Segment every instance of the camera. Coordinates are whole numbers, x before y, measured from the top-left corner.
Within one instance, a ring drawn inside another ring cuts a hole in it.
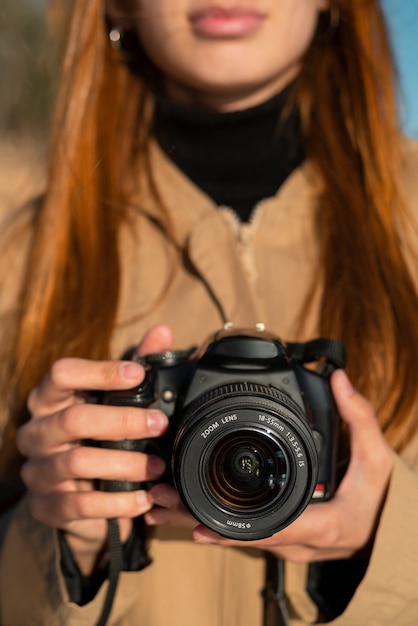
[[[310,502],[330,500],[335,490],[337,445],[339,429],[339,419],[329,385],[330,374],[337,367],[345,367],[345,347],[338,341],[320,338],[304,343],[285,343],[259,325],[253,329],[225,329],[216,333],[200,348],[161,352],[138,359],[147,371],[143,382],[131,390],[102,392],[94,401],[110,405],[159,408],[169,417],[169,427],[165,434],[157,439],[89,442],[93,445],[157,454],[165,460],[168,470],[159,482],[169,482],[175,486],[186,507],[199,522],[227,538],[243,540],[261,539],[273,535],[296,519]],[[113,491],[147,488],[153,483],[134,483],[119,481],[102,481],[100,488]]]

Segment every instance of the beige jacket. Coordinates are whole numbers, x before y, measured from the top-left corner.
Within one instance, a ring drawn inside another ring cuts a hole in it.
[[[305,165],[293,173],[276,196],[263,202],[255,210],[250,224],[239,224],[230,210],[217,208],[154,148],[153,159],[157,183],[175,227],[174,240],[169,243],[150,195],[145,190],[137,201],[142,213],[133,212],[131,222],[121,236],[123,279],[118,321],[114,335],[113,352],[116,358],[127,347],[136,343],[151,324],[168,321],[174,329],[176,348],[183,348],[200,342],[228,321],[242,327],[261,322],[270,330],[287,340],[316,337],[316,313],[310,311],[302,336],[296,337],[294,321],[312,277],[318,252],[313,231],[312,214],[315,186],[309,166]],[[196,545],[190,539],[189,531],[161,527],[151,543],[152,565],[141,572],[123,572],[109,626],[261,626],[264,562],[261,553],[253,549],[242,550]],[[402,458],[396,458],[393,476],[367,573],[343,615],[331,623],[335,626],[415,626],[418,621],[418,438],[410,443]],[[56,532],[32,520],[24,499],[12,514],[0,554],[0,626],[92,626],[98,618],[106,589],[106,583],[91,604],[81,607],[70,603],[60,571]],[[305,591],[306,567],[286,564],[286,590],[293,626],[315,624],[316,610]],[[418,147],[412,144],[408,149],[405,182],[407,196],[418,213]],[[173,275],[170,261],[180,252],[184,261]]]

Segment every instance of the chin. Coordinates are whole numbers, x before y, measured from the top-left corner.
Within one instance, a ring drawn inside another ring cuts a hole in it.
[[[289,82],[289,80],[264,80],[266,81],[244,80],[238,81],[236,75],[233,83],[229,80],[200,82],[194,85],[182,83],[173,83],[169,93],[175,99],[187,104],[220,111],[230,111],[243,109],[258,105],[266,101],[282,90]]]

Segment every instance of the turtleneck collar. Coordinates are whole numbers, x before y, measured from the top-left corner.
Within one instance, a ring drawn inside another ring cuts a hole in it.
[[[295,109],[282,120],[282,115],[287,102],[288,88],[263,104],[244,110],[222,113],[190,108],[161,96],[157,96],[154,121],[154,134],[160,146],[177,167],[217,204],[233,208],[242,221],[247,221],[254,207],[265,198],[273,196],[290,174],[304,159],[300,130],[299,117]]]

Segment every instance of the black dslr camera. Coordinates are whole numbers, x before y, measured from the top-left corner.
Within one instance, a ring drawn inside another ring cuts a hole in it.
[[[174,484],[185,505],[200,523],[228,538],[250,540],[265,538],[284,528],[299,516],[310,502],[327,500],[332,497],[335,487],[337,438],[339,421],[329,386],[329,374],[337,367],[345,367],[344,347],[338,341],[319,339],[306,343],[283,343],[265,330],[224,330],[214,335],[201,349],[189,351],[168,351],[140,358],[146,370],[145,380],[139,386],[128,391],[104,392],[98,401],[104,404],[160,408],[170,419],[166,435],[156,439],[95,442],[89,444],[156,454],[164,458],[169,469],[162,481]],[[149,487],[144,484],[102,480],[101,489],[116,491]],[[320,363],[315,370],[304,367],[307,362]]]

